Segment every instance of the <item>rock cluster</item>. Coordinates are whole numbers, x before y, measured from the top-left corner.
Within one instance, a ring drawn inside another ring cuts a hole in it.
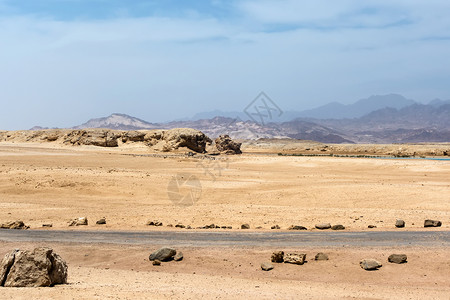
[[[63,284],[67,283],[67,264],[58,254],[54,253],[52,249],[43,247],[41,248],[37,248],[32,251],[28,251],[14,250],[5,255],[0,265],[0,286],[9,287],[44,287],[53,286],[57,284]]]

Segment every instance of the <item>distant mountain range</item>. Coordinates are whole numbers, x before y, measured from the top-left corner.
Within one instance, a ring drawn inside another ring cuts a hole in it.
[[[249,120],[245,113],[225,113],[218,111],[198,114],[190,120],[185,120],[162,123],[152,123],[123,114],[116,113],[107,117],[92,119],[83,124],[73,127],[74,129],[91,128],[104,128],[124,130],[184,128],[192,128],[200,130],[212,138],[216,137],[222,134],[229,134],[232,138],[241,139],[274,138],[289,138],[311,140],[328,143],[385,143],[450,142],[450,101],[434,100],[427,104],[420,104],[396,94],[381,96],[373,96],[348,105],[337,103],[332,103],[310,110],[299,112],[285,112],[282,118],[267,124],[262,124]],[[43,129],[37,127],[33,129]]]

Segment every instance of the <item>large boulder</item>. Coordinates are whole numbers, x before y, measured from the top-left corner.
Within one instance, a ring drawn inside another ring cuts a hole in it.
[[[12,221],[14,222],[10,222],[2,224],[0,226],[1,229],[28,229],[29,227],[30,226],[26,226],[23,221]]]
[[[162,261],[167,261],[172,260],[177,253],[176,249],[164,247],[166,248],[162,248],[150,254],[149,259],[151,261],[157,260]]]
[[[67,283],[67,270],[68,270],[66,262],[50,248],[40,247],[42,248],[36,248],[32,251],[28,251],[14,250],[5,255],[0,266],[0,286],[9,287],[42,287],[53,286],[57,284],[63,284]]]
[[[227,135],[220,135],[219,137],[215,139],[215,144],[218,151],[225,154],[241,154],[242,152],[240,148],[242,143],[238,143],[234,141]]]

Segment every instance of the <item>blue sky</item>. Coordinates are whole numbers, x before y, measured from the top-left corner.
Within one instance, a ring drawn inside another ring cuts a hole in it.
[[[0,0],[0,101],[2,108],[0,115],[0,129],[26,129],[36,125],[55,127],[67,127],[79,124],[90,118],[105,116],[115,112],[125,113],[153,122],[157,122],[191,116],[197,112],[214,110],[241,111],[263,90],[284,110],[303,110],[334,101],[348,103],[376,94],[399,93],[409,98],[424,102],[437,98],[450,99],[450,32],[450,1],[394,0],[314,0],[228,0],[159,0]]]

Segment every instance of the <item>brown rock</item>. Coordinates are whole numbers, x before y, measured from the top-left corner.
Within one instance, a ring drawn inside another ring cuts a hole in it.
[[[241,224],[241,229],[250,229],[250,225],[248,224],[243,224],[242,226]]]
[[[56,284],[62,284],[67,283],[67,265],[64,260],[51,249],[42,247],[43,248],[37,248],[32,251],[25,251],[15,250],[5,256],[0,267],[0,285],[7,287],[39,287],[52,286]]]
[[[405,226],[405,222],[402,220],[396,220],[395,227],[400,228],[404,228]]]
[[[388,261],[392,263],[400,264],[408,262],[407,261],[407,255],[403,254],[393,254],[388,257]]]
[[[218,151],[225,154],[241,154],[242,152],[240,148],[241,147],[241,143],[234,142],[228,135],[221,135],[215,140],[215,144]]]
[[[272,253],[271,260],[273,262],[280,263],[284,262],[284,252],[282,251],[276,251]]]
[[[341,225],[334,225],[330,228],[333,230],[345,230],[345,226]]]
[[[296,225],[292,225],[287,229],[290,230],[307,230],[307,228],[303,226]]]
[[[315,228],[322,230],[329,229],[331,228],[331,224],[327,223],[323,223],[321,224],[317,224],[316,223]]]
[[[426,219],[424,223],[424,227],[440,227],[442,225],[441,221],[433,220]]]
[[[161,261],[157,260],[153,260],[152,264],[155,266],[160,266],[161,265]]]
[[[265,262],[261,264],[261,269],[264,271],[269,271],[273,269],[274,267],[271,263]]]
[[[0,228],[3,229],[29,229],[29,226],[26,226],[23,221],[15,221],[13,222],[5,223],[0,225]]]
[[[382,264],[374,259],[364,259],[360,261],[360,266],[365,270],[376,270],[383,266],[382,265]]]
[[[323,253],[319,252],[321,253],[317,253],[315,256],[315,260],[317,261],[324,260],[329,260],[329,258],[327,254]]]
[[[177,252],[176,250],[172,248],[168,248],[164,247],[150,254],[149,259],[151,261],[156,260],[163,261],[167,261],[171,260],[175,256]]]
[[[284,256],[284,263],[289,263],[293,264],[302,265],[304,264],[306,258],[306,254],[302,253],[286,253]]]
[[[178,251],[174,257],[173,256],[174,261],[179,261],[183,260],[184,257],[182,252],[180,251]]]

